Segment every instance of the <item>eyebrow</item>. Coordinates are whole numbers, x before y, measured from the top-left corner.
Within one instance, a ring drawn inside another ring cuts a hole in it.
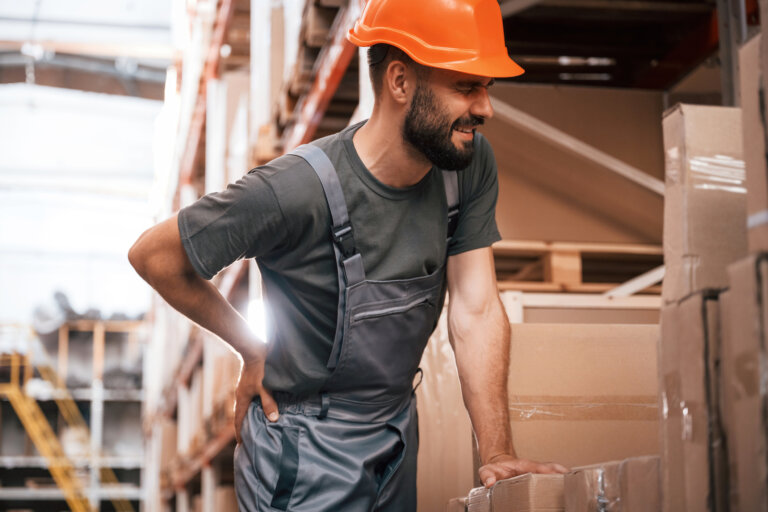
[[[493,78],[486,84],[484,84],[483,81],[477,80],[463,80],[456,83],[457,86],[462,87],[483,87],[488,88],[495,84],[495,78]]]

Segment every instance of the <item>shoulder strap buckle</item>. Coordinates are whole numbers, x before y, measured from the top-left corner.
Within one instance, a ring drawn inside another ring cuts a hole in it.
[[[347,222],[339,227],[334,227],[332,231],[334,241],[339,247],[344,257],[347,258],[355,254],[356,250],[351,223]]]

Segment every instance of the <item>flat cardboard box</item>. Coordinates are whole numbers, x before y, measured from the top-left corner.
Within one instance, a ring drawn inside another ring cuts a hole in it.
[[[707,290],[689,296],[675,304],[666,305],[662,310],[660,346],[659,350],[661,418],[662,510],[666,512],[705,511],[725,511],[728,493],[726,460],[720,423],[718,398],[719,382],[720,340],[718,291]]]
[[[662,294],[665,303],[671,303],[700,290],[727,286],[726,266],[746,255],[746,207],[741,112],[740,108],[678,104],[666,113],[663,122],[666,176],[666,186],[664,206],[664,235],[663,240],[666,271]]]
[[[554,461],[572,467],[637,456],[659,454],[657,357],[658,325],[586,324],[513,324],[508,394],[514,446],[519,456],[540,461]],[[473,453],[474,441],[471,427],[461,394],[454,355],[448,339],[445,317],[443,315],[420,363],[425,377],[417,389],[420,431],[431,433],[421,438],[418,464],[419,510],[441,510],[450,498],[466,494],[477,482],[479,462]]]
[[[480,128],[493,147],[498,165],[499,197],[496,210],[498,228],[504,239],[657,244],[662,241],[663,199],[659,194],[621,176],[592,160],[582,157],[558,144],[522,127],[513,125],[497,114]],[[664,180],[664,163],[660,118],[663,112],[663,91],[619,88],[497,82],[490,92],[494,98],[656,178]]]
[[[621,461],[612,461],[593,465],[575,468],[569,473],[565,475],[565,512],[590,512],[598,510],[611,511],[618,511],[620,506],[620,495],[619,478]]]
[[[768,295],[768,253],[758,253],[734,264],[728,269],[731,286],[728,297],[727,347],[723,354],[723,408],[729,415],[727,421],[728,435],[727,439],[735,498],[739,511],[768,511],[768,422],[766,415],[768,394],[765,384],[768,379],[768,345],[765,328],[768,324],[768,305],[765,299]]]
[[[656,349],[659,330],[657,325],[513,324],[508,389],[513,442],[518,456],[541,461],[553,461],[572,467],[636,456],[658,454],[657,366]]]
[[[472,489],[468,497],[468,512],[553,512],[564,511],[564,475],[529,474],[497,482],[489,490],[483,487]]]
[[[768,250],[768,171],[766,162],[764,129],[760,114],[759,88],[760,82],[759,57],[761,38],[759,33],[739,48],[740,85],[740,96],[742,112],[744,162],[746,171],[748,244],[750,253]]]
[[[620,482],[621,512],[658,512],[661,508],[660,485],[660,458],[656,456],[648,456],[646,457],[634,457],[622,461],[620,472]]]

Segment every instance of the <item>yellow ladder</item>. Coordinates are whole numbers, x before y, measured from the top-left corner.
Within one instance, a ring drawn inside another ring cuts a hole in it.
[[[56,390],[55,397],[55,401],[64,420],[71,427],[75,427],[82,428],[89,432],[88,427],[77,406],[61,380],[53,369],[48,365],[44,365],[38,364],[36,367],[42,378],[46,380],[53,385]],[[118,484],[119,482],[115,474],[111,468],[107,467],[100,467],[100,478],[102,483],[113,484]],[[111,501],[118,512],[135,512],[129,500],[114,497]]]
[[[0,355],[0,367],[7,367],[10,374],[10,381],[0,383],[0,394],[7,397],[39,452],[48,460],[48,468],[57,485],[62,491],[68,505],[73,512],[90,512],[90,504],[75,473],[74,467],[63,451],[59,441],[36,401],[23,392],[23,386],[30,376],[31,370],[28,357],[17,353]]]

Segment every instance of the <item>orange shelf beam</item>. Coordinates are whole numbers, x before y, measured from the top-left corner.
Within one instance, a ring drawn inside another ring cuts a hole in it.
[[[285,132],[284,139],[284,147],[286,152],[300,145],[311,141],[352,59],[357,54],[357,47],[346,39],[346,34],[353,26],[362,11],[364,0],[350,0],[349,5],[341,9],[334,23],[332,40],[323,50],[318,58],[317,71],[314,81],[308,93],[299,102],[296,108],[298,112],[297,119],[294,125]]]

